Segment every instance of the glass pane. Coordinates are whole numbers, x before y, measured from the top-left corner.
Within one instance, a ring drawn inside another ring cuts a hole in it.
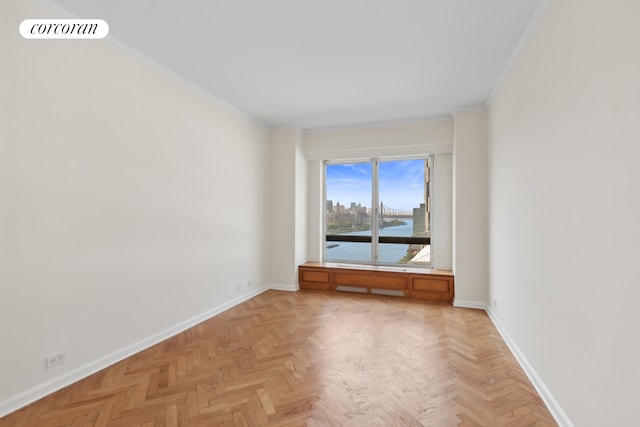
[[[379,195],[380,205],[379,236],[416,237],[430,237],[430,217],[429,188],[429,160],[424,158],[419,160],[383,161],[379,162]],[[379,245],[379,263],[425,265],[429,265],[431,261],[429,245],[385,243]]]
[[[371,262],[371,243],[353,242],[326,242],[327,248],[327,253],[326,260],[335,262],[340,261]]]
[[[371,163],[347,163],[343,164],[327,164],[326,169],[326,234],[357,235],[364,235],[371,236],[371,228],[372,172]],[[326,261],[346,261],[371,262],[371,243],[353,242],[327,242]]]
[[[430,253],[430,245],[415,245],[388,243],[379,244],[379,257],[380,263],[397,264],[405,264],[419,266],[428,266],[431,264]]]

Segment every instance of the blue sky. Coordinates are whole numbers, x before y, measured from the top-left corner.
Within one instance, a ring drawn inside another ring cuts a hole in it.
[[[379,170],[380,177],[379,182],[380,200],[390,207],[403,210],[410,210],[424,202],[424,160],[404,160],[400,161],[380,161]],[[327,199],[349,206],[351,202],[359,203],[364,206],[371,207],[371,178],[372,170],[371,163],[351,163],[347,164],[331,164],[327,166]]]

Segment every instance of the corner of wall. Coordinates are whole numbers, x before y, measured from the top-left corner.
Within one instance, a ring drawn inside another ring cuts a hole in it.
[[[573,427],[573,424],[545,384],[534,368],[500,321],[496,313],[490,307],[486,307],[485,310],[511,352],[521,367],[556,421],[562,427]]]
[[[297,265],[306,261],[307,255],[307,211],[308,207],[307,196],[307,165],[302,145],[302,132],[300,128],[276,128],[271,130],[271,172],[270,189],[272,194],[270,212],[271,217],[270,224],[270,272],[268,278],[269,283],[287,286],[296,286],[297,280]]]
[[[488,300],[488,262],[487,251],[488,197],[487,174],[487,113],[485,107],[475,107],[454,112],[453,187],[453,266],[456,283],[456,294],[461,301],[476,301],[486,304]]]

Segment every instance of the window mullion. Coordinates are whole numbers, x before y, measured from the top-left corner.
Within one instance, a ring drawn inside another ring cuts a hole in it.
[[[379,176],[378,172],[379,166],[379,162],[378,158],[374,158],[370,161],[372,162],[372,203],[371,224],[372,242],[371,247],[373,264],[378,265],[379,263],[379,247],[378,243],[379,237],[379,220],[380,216],[379,201],[378,180]]]

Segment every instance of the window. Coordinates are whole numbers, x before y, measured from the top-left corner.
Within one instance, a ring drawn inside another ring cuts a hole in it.
[[[430,204],[432,156],[407,159],[371,159],[363,161],[325,163],[325,230],[326,238],[325,261],[364,263],[378,265],[406,265],[430,267],[432,263],[430,238],[431,234],[431,208]]]

